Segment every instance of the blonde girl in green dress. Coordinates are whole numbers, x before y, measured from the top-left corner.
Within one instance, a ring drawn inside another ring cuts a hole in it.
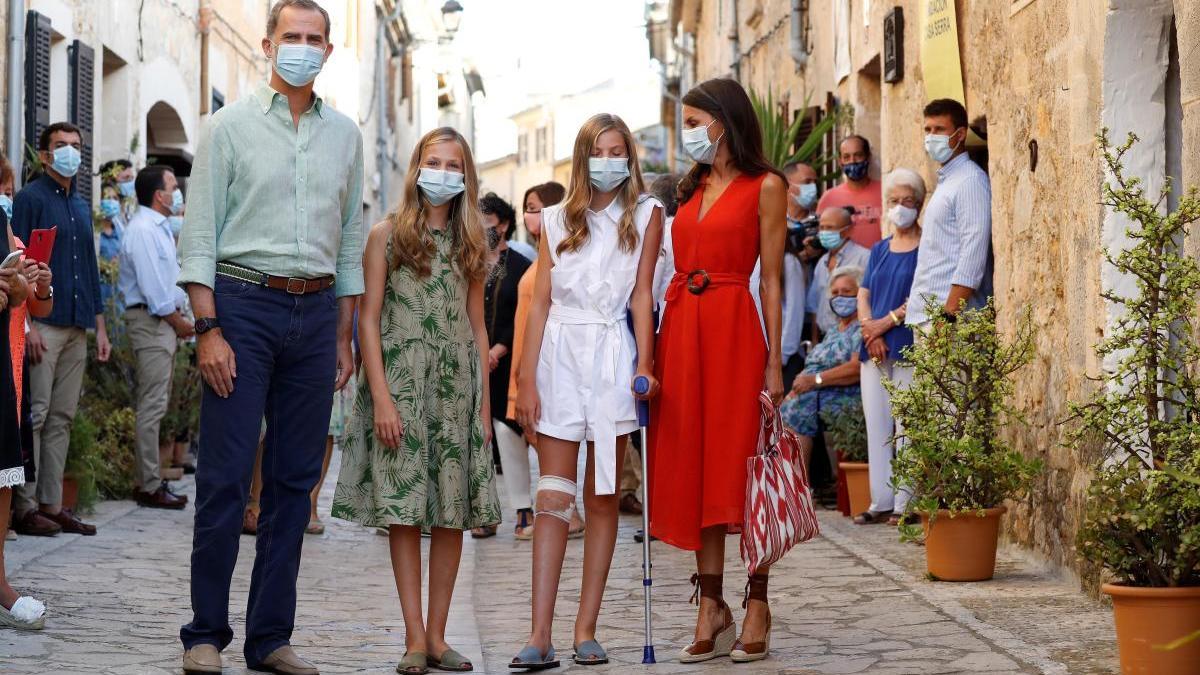
[[[448,613],[461,555],[463,531],[501,522],[491,455],[491,413],[487,393],[488,345],[484,321],[484,284],[488,269],[488,247],[477,204],[477,177],[467,141],[452,128],[441,128],[425,135],[412,153],[401,208],[371,229],[364,258],[366,289],[361,305],[359,330],[363,375],[343,448],[342,465],[331,515],[389,531],[392,562],[406,630],[406,654],[397,669],[400,673],[424,673],[430,665],[445,670],[471,671],[471,663],[445,642]],[[431,529],[428,617],[422,617],[421,528]]]

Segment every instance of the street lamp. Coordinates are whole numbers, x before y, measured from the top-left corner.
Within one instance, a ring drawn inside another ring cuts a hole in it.
[[[461,20],[461,14],[463,10],[463,6],[456,0],[447,0],[441,8],[443,23],[448,37],[452,39],[459,27]]]

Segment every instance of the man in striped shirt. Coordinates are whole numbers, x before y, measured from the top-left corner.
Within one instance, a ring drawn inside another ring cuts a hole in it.
[[[925,147],[931,159],[941,164],[936,188],[924,211],[923,228],[916,269],[908,303],[906,323],[916,326],[927,323],[933,318],[927,310],[927,303],[932,301],[949,316],[954,316],[964,307],[981,307],[990,296],[992,287],[991,206],[990,182],[986,173],[968,157],[966,152],[967,114],[961,103],[948,99],[938,99],[928,104],[924,110]]]

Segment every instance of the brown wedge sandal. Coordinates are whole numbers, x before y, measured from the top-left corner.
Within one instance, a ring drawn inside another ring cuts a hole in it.
[[[694,641],[680,652],[678,660],[682,663],[697,663],[729,655],[736,639],[736,628],[732,612],[723,599],[722,590],[722,576],[718,574],[693,574],[690,582],[696,587],[690,601],[698,605],[700,596],[714,599],[724,614],[723,625],[708,639]]]
[[[768,607],[768,613],[764,640],[751,643],[745,643],[739,638],[730,653],[731,660],[736,663],[754,662],[765,659],[769,653],[771,626],[771,615]],[[747,608],[751,600],[757,600],[767,604],[768,576],[756,574],[748,578],[745,598],[742,604],[743,608]]]

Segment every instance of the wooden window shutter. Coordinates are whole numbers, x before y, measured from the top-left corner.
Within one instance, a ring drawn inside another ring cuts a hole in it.
[[[50,92],[50,57],[51,23],[49,18],[35,11],[27,12],[25,43],[25,142],[28,148],[37,149],[39,136],[50,123],[49,116]],[[17,155],[17,149],[9,149],[19,160],[25,156],[24,151]]]
[[[76,190],[80,197],[90,205],[92,201],[92,182],[91,177],[94,171],[93,150],[94,106],[94,68],[95,64],[94,49],[75,39],[69,50],[70,72],[69,116],[71,122],[82,130],[82,161],[81,168],[76,180]]]

